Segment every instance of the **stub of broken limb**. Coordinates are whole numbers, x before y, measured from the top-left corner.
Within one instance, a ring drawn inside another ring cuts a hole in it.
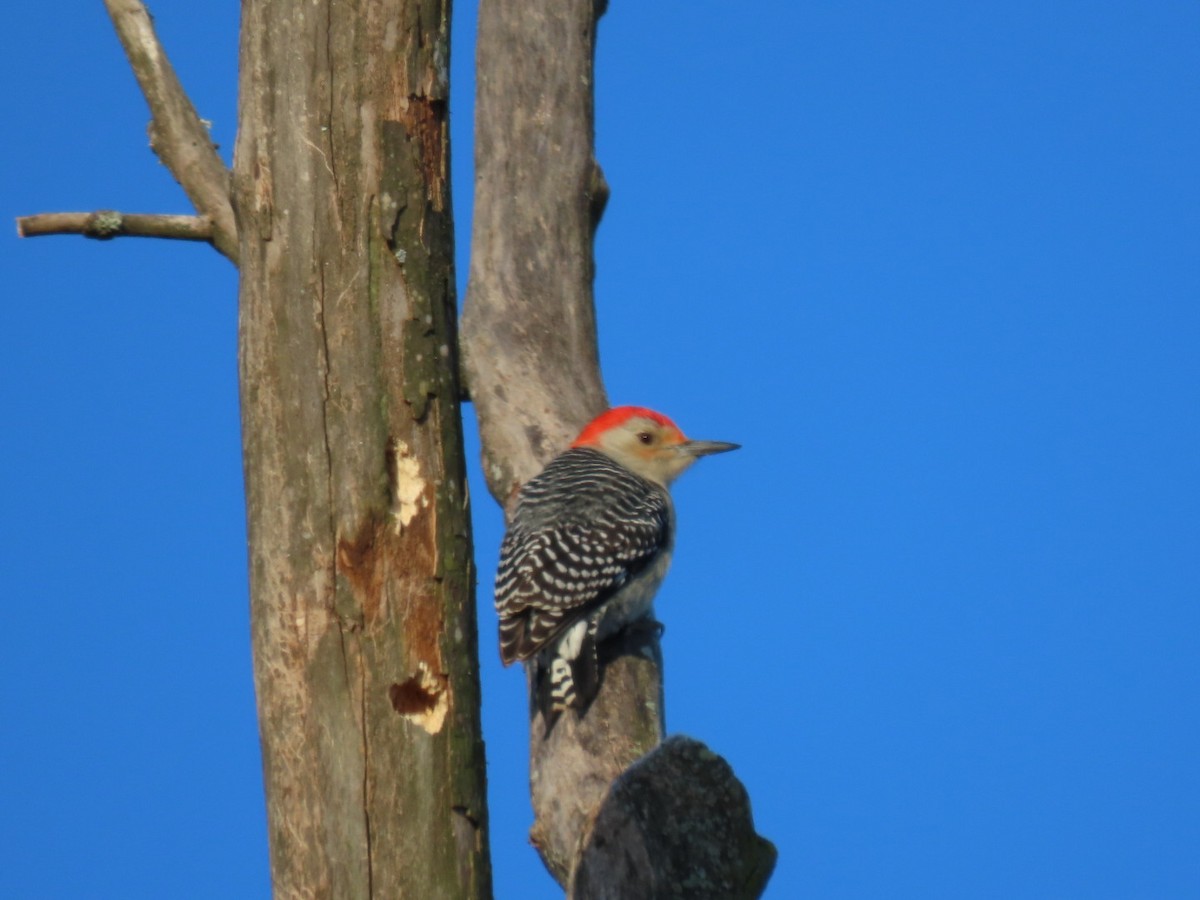
[[[760,896],[773,870],[777,854],[774,845],[755,831],[747,792],[725,760],[692,738],[674,735],[626,770],[612,785],[583,835],[579,857],[567,888],[570,900],[598,900],[602,898],[721,898],[725,900],[751,900]]]

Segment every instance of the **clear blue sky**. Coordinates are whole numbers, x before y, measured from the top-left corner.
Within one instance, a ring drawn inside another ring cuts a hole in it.
[[[600,30],[597,91],[598,151],[614,192],[598,241],[597,293],[604,371],[613,401],[658,406],[694,436],[742,442],[740,453],[705,461],[678,484],[679,549],[663,595],[668,724],[725,754],[749,788],[759,829],[780,847],[770,898],[1200,898],[1200,7],[1192,2],[1036,2],[997,3],[614,3]],[[232,267],[207,247],[165,242],[2,238],[0,520],[0,897],[265,898],[269,888],[249,650]],[[11,5],[2,38],[10,86],[0,96],[0,214],[69,210],[187,211],[186,200],[145,144],[147,113],[100,3]],[[529,847],[523,678],[498,666],[489,590],[502,521],[473,468],[494,868],[498,898],[560,897]],[[167,50],[227,157],[235,135],[237,4],[154,3]],[[452,115],[461,285],[469,252],[473,3],[457,5]]]

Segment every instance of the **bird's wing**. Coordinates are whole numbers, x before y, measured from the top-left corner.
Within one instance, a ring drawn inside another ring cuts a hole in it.
[[[503,541],[496,581],[496,606],[500,616],[501,655],[505,665],[517,659],[528,659],[607,599],[651,560],[667,541],[670,515],[667,496],[658,490],[648,490],[634,501],[625,496],[620,503],[602,504],[587,510],[588,516],[573,516],[534,530],[511,528]],[[636,501],[637,509],[626,508]]]

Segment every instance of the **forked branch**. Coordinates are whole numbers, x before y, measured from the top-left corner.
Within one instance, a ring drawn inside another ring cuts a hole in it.
[[[18,233],[25,237],[52,234],[77,234],[102,239],[120,236],[137,236],[206,241],[236,264],[238,253],[238,240],[230,193],[231,175],[217,153],[205,123],[198,116],[156,36],[149,13],[141,0],[105,0],[105,5],[151,112],[150,146],[180,184],[194,206],[198,216],[123,214],[111,211],[39,214],[18,219]]]
[[[141,0],[105,0],[105,5],[151,112],[150,143],[153,150],[178,181],[199,213],[210,218],[213,225],[213,245],[236,264],[237,258],[237,234],[230,195],[230,174],[217,153],[207,128],[196,113],[155,33],[150,15]]]

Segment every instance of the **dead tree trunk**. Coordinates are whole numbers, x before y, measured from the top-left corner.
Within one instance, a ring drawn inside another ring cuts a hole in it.
[[[480,897],[490,894],[469,516],[461,444],[447,130],[448,4],[439,0],[288,3],[277,0],[243,2],[239,126],[234,169],[234,197],[241,233],[240,356],[251,566],[253,640],[267,791],[273,878],[280,897]]]
[[[486,898],[491,896],[471,537],[461,437],[447,129],[448,0],[243,1],[239,126],[232,178],[172,70],[141,0],[105,0],[152,113],[151,146],[189,194],[198,215],[51,214],[19,220],[23,235],[73,233],[100,238],[135,235],[207,241],[241,267],[239,357],[250,562],[252,636],[275,894],[282,898]]]
[[[594,233],[609,192],[593,156],[593,66],[596,19],[602,9],[592,0],[481,0],[477,43],[476,188],[470,280],[463,318],[464,353],[484,446],[484,469],[492,494],[508,508],[517,489],[607,404],[599,372],[592,290]],[[530,836],[552,875],[575,897],[755,897],[762,891],[774,862],[774,847],[754,833],[745,792],[727,765],[694,741],[663,743],[662,656],[655,632],[643,629],[617,637],[600,648],[604,672],[600,693],[582,720],[566,714],[547,737],[531,697],[530,776],[535,822]],[[706,878],[689,886],[678,877],[692,865],[706,869]],[[704,802],[713,796],[738,800],[720,804]]]

